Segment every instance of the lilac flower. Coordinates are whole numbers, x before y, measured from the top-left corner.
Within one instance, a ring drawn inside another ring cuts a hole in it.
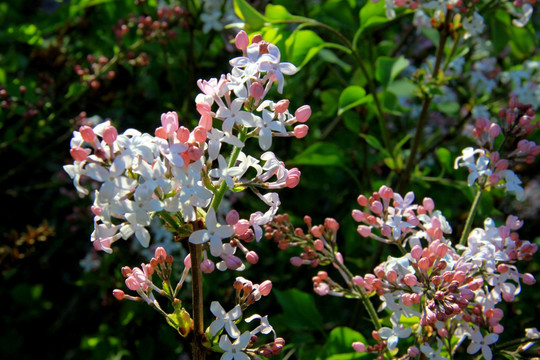
[[[236,339],[240,336],[240,332],[234,322],[242,316],[242,311],[240,305],[236,305],[232,310],[227,313],[223,308],[216,300],[211,303],[210,309],[212,313],[217,318],[211,324],[209,329],[211,336],[215,336],[221,329],[225,328],[229,336]]]
[[[222,239],[231,237],[234,233],[234,227],[227,225],[221,225],[217,222],[215,210],[211,207],[206,216],[206,229],[194,231],[189,237],[189,241],[194,244],[200,244],[210,242],[210,251],[213,256],[219,256],[222,252]]]

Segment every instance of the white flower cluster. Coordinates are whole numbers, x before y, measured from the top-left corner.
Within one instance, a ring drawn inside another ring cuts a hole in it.
[[[523,200],[524,191],[521,185],[521,181],[517,175],[510,169],[498,165],[498,163],[492,164],[490,157],[486,156],[486,151],[482,149],[476,149],[469,147],[462,150],[462,155],[456,158],[454,168],[465,167],[469,169],[468,186],[473,186],[475,182],[484,187],[491,185],[492,186],[504,188],[506,193],[514,194],[517,200]]]
[[[263,99],[275,81],[279,91],[283,88],[283,75],[297,72],[293,64],[280,62],[280,51],[275,45],[260,40],[248,46],[249,40],[245,32],[241,32],[237,38],[237,47],[243,50],[244,56],[230,60],[234,67],[231,73],[216,79],[197,81],[202,93],[196,97],[197,110],[201,115],[199,125],[191,131],[179,124],[176,112],[161,114],[161,127],[156,129],[155,136],[130,129],[120,135],[108,120],[94,127],[84,126],[78,131],[74,131],[71,143],[71,154],[75,161],[72,165],[64,166],[80,195],[88,195],[88,189],[81,184],[81,178],[87,177],[99,183],[93,207],[95,229],[91,236],[95,248],[110,253],[114,242],[134,235],[144,248],[149,245],[150,235],[147,229],[156,214],[162,214],[167,222],[172,218],[192,243],[209,245],[212,255],[221,257],[224,261],[236,251],[227,241],[224,245],[221,241],[234,235],[243,236],[251,226],[258,241],[262,234],[260,227],[272,219],[280,204],[279,195],[273,191],[262,195],[258,189],[276,189],[297,186],[301,173],[296,169],[288,169],[272,152],[266,151],[259,160],[241,151],[247,138],[258,138],[261,149],[266,150],[271,146],[273,136],[294,136],[298,138],[306,135],[308,127],[302,124],[289,131],[287,127],[307,121],[311,113],[309,106],[302,106],[293,115],[288,110],[289,100],[282,100],[277,103]],[[234,226],[238,220],[223,226],[216,218],[216,210],[227,189],[238,191],[245,188],[251,188],[269,208],[266,212],[256,212],[240,226]],[[232,148],[228,161],[221,153],[225,144]],[[204,227],[193,228],[199,218],[205,218]],[[220,129],[214,126],[214,122],[221,124]]]

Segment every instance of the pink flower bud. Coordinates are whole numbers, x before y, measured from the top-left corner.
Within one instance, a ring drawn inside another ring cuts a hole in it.
[[[85,142],[93,143],[96,136],[92,128],[88,126],[84,125],[79,129],[79,131],[82,137]]]
[[[374,201],[371,206],[370,209],[373,213],[378,214],[382,214],[383,208],[383,206],[381,202],[379,201]]]
[[[318,251],[322,251],[324,248],[324,242],[322,240],[318,239],[317,239],[313,242],[314,248]]]
[[[129,276],[125,281],[126,286],[131,290],[135,291],[141,288],[141,283],[133,276]]]
[[[520,117],[519,122],[518,121],[519,126],[524,127],[528,126],[531,123],[532,119],[528,116],[525,115],[525,116]]]
[[[228,256],[225,260],[225,263],[228,269],[233,270],[235,270],[241,267],[243,264],[241,259],[233,255],[230,255],[232,256]]]
[[[363,287],[365,283],[364,279],[361,276],[357,275],[352,278],[353,283],[358,286],[362,286]]]
[[[408,348],[407,353],[409,357],[413,358],[417,357],[420,353],[419,349],[415,346],[412,346]]]
[[[442,243],[437,246],[435,253],[438,257],[444,257],[446,254],[448,250],[448,248],[446,244]]]
[[[495,138],[500,134],[501,130],[500,126],[497,124],[491,124],[489,128],[488,132],[491,138]]]
[[[199,160],[202,155],[202,149],[196,146],[190,146],[188,150],[187,151],[188,156],[191,161],[195,161]]]
[[[202,115],[199,121],[198,126],[201,127],[207,131],[211,131],[213,124],[213,120],[211,116],[207,115]]]
[[[206,259],[202,261],[200,265],[200,268],[202,272],[208,274],[213,272],[215,268],[214,262],[208,259]]]
[[[357,199],[358,204],[361,206],[367,206],[368,202],[368,200],[366,196],[364,195],[359,195]]]
[[[338,230],[339,228],[339,224],[335,219],[331,218],[326,218],[325,221],[325,227],[326,227],[331,230]]]
[[[407,274],[403,277],[403,281],[406,285],[411,286],[415,286],[417,283],[417,279],[415,275],[413,274]]]
[[[189,139],[190,133],[189,129],[183,126],[182,126],[177,130],[176,135],[177,139],[182,143],[184,143],[188,141]]]
[[[371,227],[370,227],[363,225],[359,225],[357,229],[358,233],[363,237],[369,237],[371,234]]]
[[[423,206],[428,212],[433,211],[435,204],[434,206],[434,201],[430,198],[428,197],[423,199]]]
[[[498,334],[502,334],[500,333],[504,332],[504,327],[500,324],[496,324],[498,325],[493,326],[493,333]]]
[[[178,120],[178,116],[176,112],[172,111],[173,112],[162,113],[161,116],[161,123],[163,128],[167,134],[173,133],[173,132],[177,131],[179,125]]]
[[[254,251],[249,251],[246,255],[246,260],[251,264],[255,264],[259,261],[259,257],[257,253]]]
[[[242,50],[246,49],[249,44],[249,38],[247,34],[244,30],[242,30],[236,35],[235,40],[235,47],[236,45],[237,49]]]
[[[295,116],[297,121],[301,123],[305,123],[310,117],[312,113],[311,109],[309,105],[303,105],[295,111]]]
[[[394,270],[390,270],[386,272],[386,279],[391,283],[395,283],[397,279],[397,272]]]
[[[87,159],[88,155],[87,151],[84,149],[80,147],[75,147],[70,149],[70,154],[75,161],[83,161]]]
[[[235,229],[235,233],[240,236],[245,234],[249,229],[250,228],[250,224],[248,220],[242,219],[241,219],[235,224],[234,225]]]
[[[234,225],[238,223],[239,219],[239,213],[235,210],[233,209],[228,212],[226,216],[226,223],[229,225]]]
[[[504,292],[502,292],[502,296],[505,301],[508,302],[512,302],[514,299],[514,295],[510,293]]]
[[[305,137],[307,134],[309,129],[310,128],[306,125],[301,124],[303,125],[298,125],[294,127],[293,132],[294,136],[299,139]]]
[[[119,289],[115,289],[114,291],[113,289],[113,296],[118,300],[123,300],[123,299],[125,295],[124,291],[123,291]]]
[[[187,268],[191,268],[192,264],[191,263],[191,258],[190,254],[186,254],[188,255],[184,258],[184,266]]]
[[[285,99],[281,99],[283,100],[278,101],[275,106],[275,112],[279,114],[281,114],[288,110],[289,104],[289,100]]]
[[[268,296],[270,293],[272,289],[272,282],[269,280],[264,280],[259,286],[259,290],[262,296]]]
[[[366,347],[364,343],[360,342],[353,342],[352,345],[353,349],[357,352],[359,353],[363,353],[366,352]]]
[[[207,138],[207,134],[206,130],[202,127],[201,126],[197,126],[193,131],[193,136],[195,140],[196,141],[201,143],[204,142]]]
[[[313,226],[310,231],[313,235],[313,236],[317,237],[321,237],[322,236],[322,232],[319,226]]]
[[[393,197],[393,190],[390,188],[384,185],[383,184],[379,190],[379,192],[380,196],[384,199],[392,199]]]
[[[289,188],[293,188],[297,186],[299,184],[301,173],[297,168],[292,168],[294,169],[289,170],[287,174],[286,181],[286,186]]]
[[[303,260],[299,257],[293,257],[290,259],[290,263],[294,266],[298,267],[302,265],[303,264]]]
[[[255,82],[250,85],[249,92],[252,97],[256,99],[261,99],[264,93],[264,88],[259,82]]]
[[[105,142],[106,143],[110,146],[112,145],[117,138],[118,134],[118,133],[115,127],[111,126],[107,126],[103,131],[103,138]]]
[[[536,282],[535,276],[530,273],[526,273],[522,275],[522,279],[525,284],[530,285],[534,285]]]
[[[163,247],[159,247],[157,248],[156,248],[154,257],[157,259],[161,258],[162,256],[164,260],[167,256],[167,253],[165,249]]]
[[[418,262],[418,266],[423,270],[428,270],[430,268],[431,264],[429,259],[425,257],[422,257]]]
[[[155,131],[155,136],[159,138],[167,140],[168,139],[168,135],[164,128],[162,127],[157,127]]]
[[[355,209],[352,212],[352,216],[355,221],[360,222],[364,219],[364,213],[362,211]]]

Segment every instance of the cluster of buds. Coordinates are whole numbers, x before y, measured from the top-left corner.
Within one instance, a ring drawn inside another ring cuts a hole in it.
[[[210,309],[212,313],[216,318],[207,329],[206,336],[210,342],[209,347],[213,347],[217,341],[219,348],[226,354],[235,354],[240,359],[249,359],[248,354],[255,357],[262,356],[268,358],[280,354],[285,342],[283,338],[276,337],[275,331],[268,321],[268,316],[262,316],[255,314],[245,319],[245,323],[250,323],[255,320],[259,320],[259,325],[250,331],[241,332],[238,328],[237,324],[241,322],[244,312],[248,307],[261,299],[261,297],[269,295],[272,288],[272,282],[267,280],[259,284],[255,284],[249,280],[241,277],[237,277],[233,286],[236,292],[235,300],[236,304],[234,308],[227,313],[218,301],[212,302]],[[273,333],[274,339],[269,343],[257,345],[259,333],[266,335]],[[235,339],[233,343],[230,339]]]
[[[47,98],[46,92],[51,84],[54,84],[54,79],[43,73],[39,73],[40,82],[32,90],[36,96],[27,96],[28,90],[25,85],[19,85],[17,90],[13,91],[9,91],[4,85],[0,85],[0,106],[2,110],[10,110],[17,113],[22,112],[22,117],[25,119],[35,118],[43,107]]]
[[[179,25],[183,27],[187,27],[187,17],[190,15],[188,11],[179,6],[172,7],[163,7],[157,10],[155,18],[149,15],[148,16],[132,14],[126,19],[119,19],[113,29],[115,36],[119,41],[129,34],[131,29],[136,29],[136,34],[150,40],[156,39],[166,44],[170,38],[174,39],[178,35],[173,28]]]
[[[121,267],[122,275],[126,278],[125,283],[128,289],[136,292],[139,296],[134,296],[127,294],[121,289],[117,289],[113,290],[113,295],[116,299],[121,300],[144,301],[155,309],[164,316],[168,323],[173,327],[185,338],[193,329],[192,319],[189,314],[182,306],[182,302],[176,297],[187,277],[191,268],[191,262],[189,256],[184,260],[184,269],[180,280],[174,289],[171,284],[171,279],[172,267],[174,260],[172,256],[168,254],[164,248],[158,247],[155,251],[155,255],[148,264],[141,264],[141,267],[131,268],[127,266]],[[154,295],[154,292],[167,298],[175,310],[171,313],[167,313],[160,304]],[[152,280],[154,273],[160,278],[162,285],[161,289]]]
[[[446,22],[449,26],[451,31],[457,30],[462,25],[466,32],[467,37],[481,35],[485,27],[483,18],[479,12],[487,2],[487,0],[477,0],[473,1],[453,0],[438,1],[428,0],[386,0],[384,3],[386,10],[386,16],[390,19],[396,18],[396,10],[405,8],[415,11],[415,25],[420,26],[431,26],[435,28],[439,28]],[[517,27],[525,27],[533,15],[533,6],[537,0],[514,0],[512,4],[508,3],[506,9],[514,18],[511,23]],[[445,21],[446,17],[449,12],[455,12],[452,21]]]
[[[521,181],[510,167],[520,163],[531,164],[540,153],[540,146],[533,141],[526,140],[540,125],[536,120],[536,114],[531,105],[525,105],[518,102],[516,97],[512,96],[508,104],[508,108],[504,108],[499,111],[499,120],[491,121],[482,117],[477,119],[473,133],[482,147],[475,149],[471,147],[465,148],[455,162],[455,168],[466,167],[469,171],[468,183],[471,187],[475,182],[482,188],[504,188],[506,192],[515,194],[517,200],[522,200],[524,192],[521,186]]]
[[[300,227],[294,227],[290,221],[288,214],[284,214],[275,216],[273,221],[264,226],[266,239],[274,239],[280,249],[284,250],[290,247],[300,247],[304,250],[299,256],[295,256],[290,259],[291,264],[295,266],[308,265],[315,267],[319,265],[326,265],[334,261],[336,256],[340,259],[341,253],[333,254],[336,247],[336,235],[339,228],[339,224],[334,218],[327,218],[323,224],[319,225],[313,225],[311,217],[305,216],[304,221],[307,226],[307,233]]]
[[[116,75],[115,70],[110,70],[113,64],[110,59],[102,55],[98,56],[91,54],[87,56],[88,66],[84,67],[79,64],[75,65],[73,69],[79,77],[81,81],[85,83],[94,90],[96,90],[100,88],[102,82],[108,80],[112,80]]]
[[[332,264],[340,274],[342,281],[332,279],[326,271],[320,271],[312,278],[315,292],[320,295],[343,296],[367,300],[367,296],[376,295],[381,299],[384,308],[390,311],[392,327],[381,327],[373,335],[378,344],[367,346],[359,342],[353,345],[357,351],[376,353],[382,356],[388,350],[392,351],[397,347],[399,339],[411,337],[412,329],[402,318],[418,317],[420,330],[416,331],[419,348],[412,346],[404,358],[417,356],[421,350],[426,355],[437,352],[431,346],[453,336],[468,337],[472,341],[467,350],[471,355],[482,349],[483,355],[488,354],[488,350],[477,344],[493,344],[504,329],[500,322],[505,313],[497,306],[501,301],[512,302],[519,293],[521,282],[531,286],[536,280],[532,274],[519,272],[515,264],[518,260],[530,260],[539,246],[526,240],[521,240],[516,232],[523,224],[516,216],[509,216],[505,224],[497,227],[492,219],[486,220],[484,229],[476,228],[469,233],[467,246],[458,245],[454,247],[447,237],[452,231],[442,214],[436,210],[433,200],[429,198],[423,199],[422,204],[414,204],[414,196],[412,192],[403,197],[384,185],[369,197],[359,195],[358,202],[365,210],[353,210],[352,217],[359,222],[358,232],[361,236],[396,245],[402,252],[402,257],[389,256],[387,260],[376,266],[372,274],[354,275],[345,265],[336,240],[336,233],[339,227],[335,219],[327,219],[324,225],[313,226],[309,217],[304,218],[309,230],[307,236],[301,228],[294,228],[286,215],[275,216],[274,221],[265,226],[266,238],[274,238],[282,249],[299,245],[303,250],[302,255],[291,258],[291,263],[298,266],[305,264],[313,266]]]

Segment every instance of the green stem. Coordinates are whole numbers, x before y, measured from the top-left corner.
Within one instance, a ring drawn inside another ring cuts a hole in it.
[[[334,258],[333,263],[338,265],[343,272],[349,277],[349,279],[345,279],[354,290],[360,294],[360,298],[365,307],[376,330],[379,330],[381,327],[380,320],[374,307],[364,290],[364,289],[356,285],[352,281],[353,275],[346,266],[336,259]]]
[[[217,212],[219,205],[223,198],[227,189],[227,185],[224,179],[214,197],[210,206]],[[234,166],[241,150],[242,149],[238,147],[234,147],[229,160],[228,165],[229,168]],[[247,136],[247,132],[245,128],[243,128],[238,135],[240,141],[244,142]]]
[[[472,226],[473,220],[482,194],[482,190],[483,189],[479,188],[476,194],[472,205],[464,228],[460,239],[459,244],[465,246],[467,241],[469,232]]]

